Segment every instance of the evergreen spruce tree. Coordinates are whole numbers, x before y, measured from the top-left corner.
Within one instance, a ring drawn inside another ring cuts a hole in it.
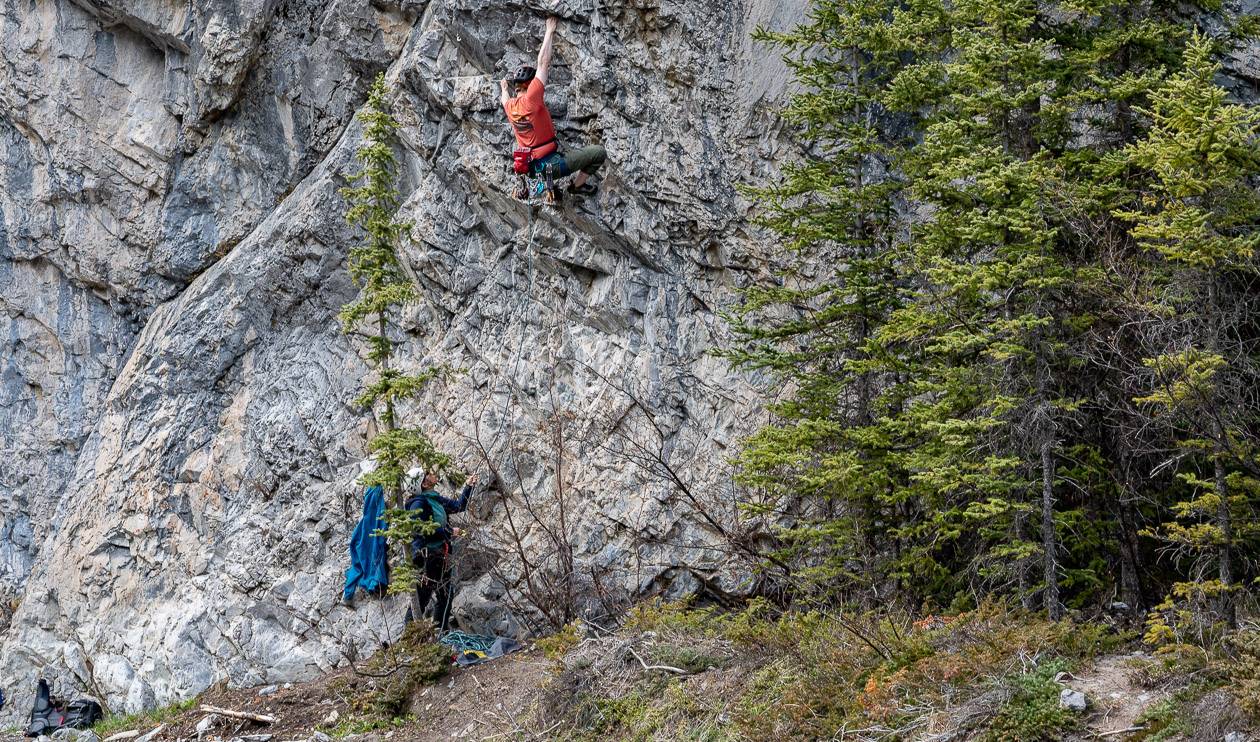
[[[1234,594],[1239,588],[1235,554],[1240,544],[1254,542],[1256,532],[1252,513],[1260,483],[1254,477],[1260,458],[1254,437],[1260,417],[1252,392],[1258,379],[1254,285],[1260,263],[1260,199],[1254,184],[1260,173],[1260,110],[1228,102],[1226,91],[1214,82],[1220,68],[1212,61],[1213,43],[1197,33],[1187,46],[1185,66],[1156,92],[1147,111],[1153,124],[1148,135],[1127,150],[1128,161],[1151,177],[1134,210],[1119,214],[1133,223],[1132,234],[1139,244],[1160,258],[1155,267],[1155,321],[1148,346],[1157,352],[1144,360],[1152,388],[1138,400],[1172,417],[1179,451],[1174,453],[1188,496],[1172,505],[1173,519],[1151,532],[1188,555],[1214,558],[1216,578],[1180,582],[1172,593],[1188,601],[1214,599],[1217,617],[1232,627],[1236,622]]]
[[[1062,117],[1047,115],[1043,108],[1065,92],[1058,83],[1063,63],[1035,1],[980,0],[948,7],[951,51],[923,73],[899,80],[894,89],[904,106],[929,109],[922,140],[906,163],[916,197],[928,214],[915,231],[908,250],[919,282],[916,294],[882,331],[891,337],[910,337],[923,361],[915,400],[902,417],[914,443],[906,462],[929,509],[937,513],[943,531],[965,540],[955,546],[973,559],[972,569],[994,590],[1016,589],[1029,602],[1036,591],[1052,617],[1062,614],[1056,494],[1068,412],[1075,404],[1066,394],[1069,349],[1079,328],[1072,292],[1085,277],[1070,264],[1064,251],[1058,203],[1067,192],[1057,155],[1066,136]]]
[[[774,422],[751,439],[741,454],[742,482],[767,492],[769,500],[748,508],[754,514],[773,513],[782,502],[788,502],[798,525],[783,532],[786,557],[801,567],[797,575],[810,592],[835,597],[838,589],[881,589],[881,532],[894,472],[889,471],[884,438],[876,423],[880,408],[896,396],[897,379],[872,358],[869,344],[875,330],[900,301],[896,264],[897,206],[902,185],[894,175],[903,144],[887,133],[890,121],[879,97],[901,63],[891,23],[897,4],[882,0],[829,0],[815,4],[810,22],[788,33],[760,35],[782,50],[805,90],[795,96],[785,114],[812,154],[805,161],[785,166],[783,182],[755,193],[768,209],[762,223],[781,237],[784,249],[774,283],[749,286],[730,318],[741,344],[728,355],[737,366],[772,372],[792,393],[771,406]]]
[[[1079,497],[1083,507],[1077,518],[1065,513],[1076,569],[1068,568],[1065,580],[1080,595],[1082,586],[1093,585],[1095,595],[1114,586],[1119,601],[1135,609],[1150,605],[1143,581],[1152,546],[1139,535],[1159,511],[1149,473],[1159,465],[1150,454],[1159,447],[1157,429],[1149,424],[1148,413],[1132,401],[1138,390],[1133,381],[1141,368],[1141,331],[1146,304],[1133,290],[1145,282],[1142,251],[1130,233],[1129,225],[1112,213],[1127,206],[1133,195],[1125,146],[1141,135],[1149,122],[1137,110],[1180,60],[1178,49],[1187,34],[1178,4],[1164,0],[1119,3],[1103,0],[1085,4],[1086,14],[1056,25],[1056,44],[1065,51],[1061,84],[1066,91],[1054,105],[1070,123],[1071,139],[1059,157],[1071,197],[1067,204],[1065,246],[1078,265],[1091,267],[1091,280],[1073,287],[1082,314],[1089,319],[1080,343],[1071,350],[1074,396],[1079,399],[1077,441],[1067,448],[1066,493]]]
[[[400,199],[397,189],[396,133],[399,125],[389,110],[389,90],[382,74],[372,85],[365,108],[356,116],[363,125],[364,142],[355,154],[362,168],[341,192],[349,204],[345,220],[362,231],[365,240],[349,251],[349,272],[361,291],[356,299],[342,308],[339,316],[344,332],[364,338],[368,349],[367,358],[375,373],[356,402],[374,414],[379,429],[367,446],[377,466],[360,480],[364,486],[381,485],[392,508],[387,517],[390,526],[384,534],[394,543],[405,546],[414,536],[432,530],[432,524],[415,522],[404,509],[403,483],[407,469],[417,465],[431,472],[443,472],[451,466],[449,457],[437,450],[430,438],[420,429],[399,424],[399,404],[417,397],[428,383],[445,371],[437,366],[412,374],[402,373],[395,358],[398,342],[390,335],[397,332],[397,321],[405,305],[418,299],[416,288],[402,269],[398,251],[408,236],[412,225],[397,218]],[[391,580],[391,592],[409,591],[416,581],[409,559],[396,560]]]

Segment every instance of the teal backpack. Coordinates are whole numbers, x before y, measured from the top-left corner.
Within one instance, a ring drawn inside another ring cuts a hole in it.
[[[431,521],[437,525],[438,529],[446,529],[448,522],[448,515],[445,508],[439,500],[436,492],[432,491],[428,491],[423,493],[429,503],[432,513]],[[444,540],[435,534],[429,535],[426,539],[426,544],[430,546],[441,544]]]

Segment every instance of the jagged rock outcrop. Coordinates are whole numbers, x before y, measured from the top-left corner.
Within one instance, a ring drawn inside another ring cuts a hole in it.
[[[564,18],[549,97],[564,142],[602,141],[613,159],[597,199],[534,213],[510,197],[504,166],[510,135],[497,104],[495,79],[534,53],[546,3],[505,0],[211,0],[52,0],[0,6],[0,337],[0,598],[20,603],[0,641],[0,678],[21,690],[39,670],[75,682],[121,711],[172,701],[225,678],[236,683],[297,678],[338,664],[396,631],[401,605],[367,602],[355,612],[335,604],[360,495],[354,483],[370,423],[352,402],[366,369],[359,345],[339,332],[334,314],[354,293],[344,262],[354,235],[343,225],[341,196],[360,135],[353,116],[373,75],[384,70],[395,87],[403,129],[405,216],[416,224],[405,257],[425,295],[398,335],[412,364],[446,363],[454,372],[405,416],[429,428],[461,464],[498,477],[476,500],[456,610],[470,626],[510,630],[537,617],[521,587],[523,565],[555,559],[558,540],[573,547],[573,604],[579,612],[655,590],[737,589],[739,580],[694,501],[728,492],[727,454],[756,407],[757,392],[710,353],[725,330],[717,314],[744,272],[759,266],[757,238],[735,183],[758,180],[788,150],[775,115],[788,76],[782,64],[748,39],[756,24],[784,27],[802,17],[805,1],[568,0],[551,6]]]

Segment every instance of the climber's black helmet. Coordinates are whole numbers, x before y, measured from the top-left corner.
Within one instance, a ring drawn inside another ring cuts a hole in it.
[[[512,81],[515,85],[526,85],[532,81],[536,75],[536,68],[528,66],[519,66],[513,74]]]

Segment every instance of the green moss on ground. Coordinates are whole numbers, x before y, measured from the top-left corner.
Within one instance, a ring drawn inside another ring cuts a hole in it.
[[[322,730],[334,738],[342,738],[366,734],[379,731],[385,731],[404,728],[415,722],[415,716],[408,715],[390,718],[384,718],[372,716],[363,717],[359,716],[348,718],[334,727]]]
[[[196,705],[197,699],[193,698],[156,709],[135,714],[125,715],[112,715],[105,718],[92,727],[92,731],[102,739],[116,733],[133,729],[146,730],[171,721]]]

